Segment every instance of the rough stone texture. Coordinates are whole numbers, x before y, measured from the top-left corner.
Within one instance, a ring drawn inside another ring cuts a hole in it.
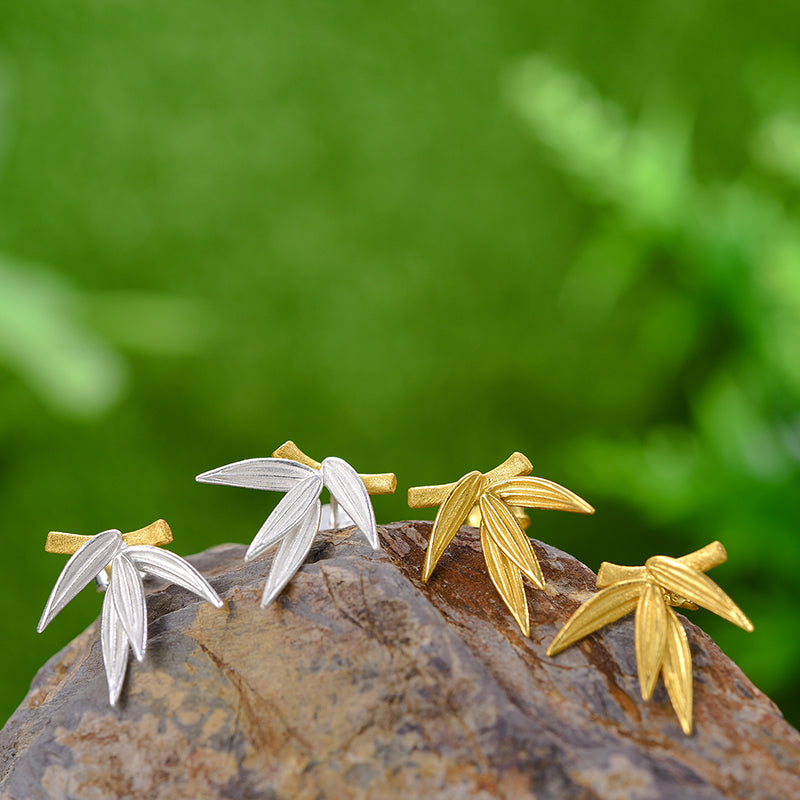
[[[385,550],[375,553],[354,530],[319,536],[310,558],[275,605],[263,612],[259,601],[270,556],[244,565],[242,545],[224,545],[191,558],[227,602],[219,611],[177,587],[153,582],[148,591],[150,638],[144,663],[131,662],[119,707],[110,709],[101,658],[98,621],[42,667],[24,701],[0,734],[0,796],[7,798],[190,798],[540,798],[800,798],[800,737],[775,707],[697,627],[688,625],[695,670],[695,734],[684,737],[660,683],[652,702],[641,702],[635,671],[632,616],[551,659],[544,652],[559,627],[594,587],[594,573],[567,554],[535,541],[548,584],[547,592],[528,589],[533,638],[524,639],[488,581],[476,530],[463,527],[426,587],[418,580],[429,523],[398,523],[379,529]]]

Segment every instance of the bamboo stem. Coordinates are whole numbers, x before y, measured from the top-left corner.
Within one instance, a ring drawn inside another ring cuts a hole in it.
[[[396,491],[397,481],[394,473],[358,474],[370,495],[383,495],[392,494]],[[290,440],[283,444],[272,453],[273,457],[290,459],[315,469],[321,469],[321,464],[308,456],[302,451]]]
[[[642,566],[638,567],[622,566],[607,562],[602,562],[597,574],[597,584],[598,588],[604,588],[620,581],[637,580],[642,580],[645,576],[645,567]]]
[[[170,543],[173,539],[171,529],[166,521],[159,519],[147,526],[138,530],[122,534],[123,541],[129,546],[147,544],[155,546],[160,546]],[[46,552],[71,555],[90,539],[91,536],[60,532],[48,532],[45,548]]]
[[[719,541],[715,541],[698,550],[676,559],[686,565],[704,572],[727,561],[727,554],[723,545]],[[603,561],[597,575],[597,588],[603,588],[623,580],[643,579],[645,574],[645,567],[641,566],[637,567],[623,566]]]
[[[532,465],[528,458],[519,452],[515,452],[501,464],[483,475],[483,484],[487,486],[498,481],[529,474],[532,470]],[[448,484],[414,487],[408,490],[408,505],[412,508],[422,508],[441,505],[456,485],[457,481]]]

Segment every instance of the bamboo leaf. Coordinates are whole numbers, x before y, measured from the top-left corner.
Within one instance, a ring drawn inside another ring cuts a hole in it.
[[[195,480],[203,483],[224,485],[272,491],[288,492],[302,480],[317,471],[309,467],[289,459],[271,458],[254,458],[236,462],[213,469],[196,476]]]
[[[665,556],[653,556],[646,561],[645,566],[656,582],[669,591],[705,608],[748,631],[752,631],[754,626],[727,594],[705,574],[683,563],[677,559]]]
[[[422,582],[427,582],[442,555],[477,500],[482,483],[482,474],[478,471],[473,471],[462,477],[455,485],[442,504],[435,519],[426,553],[422,577]]]
[[[662,670],[664,681],[673,707],[685,734],[690,735],[692,731],[693,695],[691,653],[685,630],[678,616],[672,609],[668,607],[668,629],[666,649]]]
[[[126,671],[129,647],[128,638],[115,607],[112,593],[107,591],[104,597],[101,622],[101,643],[104,663],[109,693],[109,701],[111,705],[115,705],[120,695]]]
[[[490,488],[492,492],[504,500],[508,505],[539,509],[568,511],[577,513],[594,514],[594,508],[584,500],[566,488],[546,479],[529,476],[515,477],[492,484]]]
[[[147,618],[144,591],[141,578],[134,564],[124,552],[120,552],[112,562],[111,579],[107,591],[111,592],[117,616],[127,636],[137,660],[141,661],[145,654],[147,631]]]
[[[323,480],[321,472],[312,470],[308,475],[298,483],[283,497],[254,538],[245,555],[245,561],[251,560],[259,555],[266,549],[298,526],[305,516],[307,512],[318,499],[323,487]]]
[[[523,583],[519,569],[516,564],[507,557],[503,551],[495,542],[483,524],[481,530],[481,543],[485,560],[491,580],[525,636],[530,636],[529,613]]]
[[[149,545],[129,546],[125,553],[139,570],[181,586],[191,591],[218,608],[222,608],[223,602],[215,591],[204,577],[188,562],[173,552],[163,550]]]
[[[637,606],[640,595],[645,587],[645,581],[641,580],[625,581],[603,589],[582,604],[573,614],[551,643],[546,654],[552,656],[584,637],[617,620],[629,613]]]
[[[640,688],[644,700],[649,700],[652,696],[663,659],[667,640],[667,605],[659,586],[648,582],[641,593],[636,610],[635,627],[635,645]]]
[[[111,529],[94,535],[71,556],[58,578],[45,607],[37,627],[38,632],[42,632],[49,623],[78,593],[85,586],[112,561],[124,546],[120,531]]]
[[[374,513],[367,490],[362,480],[354,468],[341,458],[329,457],[322,461],[322,472],[324,484],[345,512],[352,518],[356,525],[366,537],[374,549],[379,549],[379,544]]]
[[[261,601],[262,609],[273,602],[302,565],[310,550],[315,536],[319,528],[321,512],[321,506],[318,500],[308,511],[300,525],[282,539],[274,558]]]
[[[545,589],[545,583],[543,574],[528,537],[520,527],[513,513],[502,500],[489,491],[480,496],[479,501],[482,523],[488,534],[517,568],[530,578],[538,588]]]

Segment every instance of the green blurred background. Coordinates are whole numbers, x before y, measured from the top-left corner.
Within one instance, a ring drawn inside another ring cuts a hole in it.
[[[0,585],[7,656],[0,661],[0,717],[19,704],[37,668],[100,613],[98,598],[87,589],[39,636],[34,626],[65,558],[43,554],[46,531],[131,530],[164,516],[174,528],[176,551],[185,555],[225,541],[248,542],[278,498],[267,494],[197,485],[194,474],[234,460],[267,454],[290,437],[312,456],[341,455],[363,471],[395,470],[401,491],[374,503],[380,522],[420,516],[404,505],[409,485],[450,481],[475,468],[487,470],[518,449],[533,459],[535,473],[563,483],[597,506],[596,517],[535,513],[531,534],[569,551],[596,569],[602,559],[638,565],[652,553],[679,555],[719,537],[731,560],[711,573],[755,622],[750,635],[701,611],[691,615],[794,722],[800,721],[797,585],[800,562],[800,9],[795,3],[579,1],[560,5],[513,2],[205,2],[2,0],[0,4],[0,501],[4,543]]]

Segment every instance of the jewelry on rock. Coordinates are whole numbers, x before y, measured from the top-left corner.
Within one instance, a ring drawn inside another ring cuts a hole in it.
[[[38,624],[37,631],[42,632],[52,619],[95,577],[100,589],[105,589],[101,622],[101,644],[111,706],[115,705],[121,692],[127,666],[129,646],[140,663],[145,655],[147,639],[147,615],[142,577],[148,574],[181,585],[220,609],[224,603],[203,576],[190,564],[176,554],[157,547],[172,541],[171,531],[165,520],[158,520],[145,528],[124,534],[114,528],[90,536],[53,532],[48,534],[45,550],[52,553],[72,554],[57,580]]]
[[[307,456],[290,440],[276,450],[271,458],[254,458],[233,463],[202,473],[195,478],[199,482],[287,492],[259,530],[246,552],[245,561],[254,559],[275,543],[280,543],[268,575],[261,602],[262,609],[273,602],[303,563],[323,522],[331,529],[353,524],[364,534],[374,549],[380,548],[373,508],[369,498],[369,494],[392,494],[396,488],[396,476],[392,473],[360,474],[344,460],[334,457],[327,457],[320,463]],[[325,516],[319,498],[323,488],[327,488],[331,497],[330,508]]]
[[[407,501],[411,508],[439,506],[426,552],[422,577],[423,582],[427,582],[443,553],[467,517],[475,519],[473,507],[478,506],[482,550],[491,580],[526,637],[530,634],[530,622],[522,575],[526,575],[538,588],[544,589],[545,583],[541,568],[528,538],[520,524],[519,507],[568,511],[587,514],[595,513],[593,507],[566,488],[546,479],[529,476],[532,469],[531,462],[518,451],[497,467],[484,474],[474,470],[451,484],[410,488]]]
[[[685,629],[672,607],[694,610],[701,606],[749,632],[753,632],[753,625],[728,595],[703,573],[727,560],[726,550],[720,542],[716,541],[699,550],[679,558],[656,556],[649,558],[641,567],[629,567],[603,562],[597,576],[597,585],[601,590],[578,608],[554,639],[546,653],[553,656],[579,640],[635,610],[635,646],[638,674],[642,698],[648,701],[651,697],[660,671],[671,702],[685,735],[691,734],[693,697],[691,653]]]

